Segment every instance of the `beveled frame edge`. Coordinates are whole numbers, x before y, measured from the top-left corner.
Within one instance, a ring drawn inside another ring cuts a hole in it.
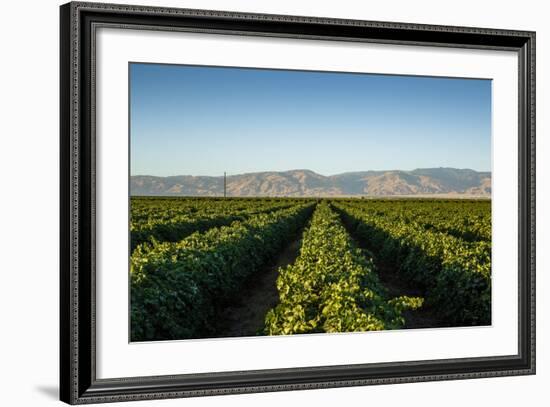
[[[309,17],[95,3],[73,2],[60,7],[60,318],[60,399],[68,403],[75,404],[306,389],[534,374],[535,370],[535,32],[523,31]],[[94,70],[91,32],[98,21],[136,29],[157,29],[300,38],[508,50],[516,50],[519,56],[519,285],[519,354],[509,356],[353,365],[185,375],[107,379],[97,380],[95,374],[95,205],[95,185]]]

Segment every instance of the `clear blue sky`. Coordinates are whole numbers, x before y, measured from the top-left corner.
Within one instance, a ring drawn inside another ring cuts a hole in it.
[[[491,171],[491,80],[485,80],[337,73],[147,64],[131,63],[130,68],[130,105],[131,175],[218,175],[250,172],[307,169],[326,175],[353,171],[452,167]]]

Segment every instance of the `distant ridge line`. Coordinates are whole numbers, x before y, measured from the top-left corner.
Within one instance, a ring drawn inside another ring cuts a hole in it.
[[[380,171],[374,170],[350,172],[327,176],[305,169],[282,171],[266,171],[231,175],[227,175],[225,184],[227,197],[274,197],[278,196],[299,197],[376,196],[413,196],[440,195],[482,197],[491,197],[491,172],[487,171],[483,172],[467,169],[441,167],[417,169],[409,171],[399,170]],[[130,177],[130,195],[159,196],[224,196],[224,173],[219,176],[205,176],[181,175],[161,177],[160,176],[136,175]]]

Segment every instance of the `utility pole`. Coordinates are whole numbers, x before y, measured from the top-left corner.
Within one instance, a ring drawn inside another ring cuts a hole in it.
[[[226,173],[224,170],[224,198],[226,198]]]

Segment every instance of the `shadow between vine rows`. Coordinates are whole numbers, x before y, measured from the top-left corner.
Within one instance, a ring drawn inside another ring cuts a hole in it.
[[[358,247],[367,252],[365,255],[371,255],[380,281],[387,291],[388,295],[388,299],[401,296],[417,296],[425,298],[426,294],[421,288],[413,285],[402,278],[399,274],[396,266],[379,258],[375,249],[365,240],[358,237],[353,227],[345,219],[341,214],[339,210],[336,210],[344,226],[352,239]],[[437,316],[437,310],[425,305],[416,310],[406,310],[402,312],[405,319],[404,329],[432,328],[449,327],[450,325]]]
[[[219,316],[220,320],[220,327],[215,337],[241,337],[262,335],[266,313],[279,303],[279,295],[276,284],[280,268],[294,263],[299,254],[302,234],[309,221],[305,224],[276,257],[272,263],[266,266],[260,271],[251,276],[245,283],[238,300],[225,306]]]

